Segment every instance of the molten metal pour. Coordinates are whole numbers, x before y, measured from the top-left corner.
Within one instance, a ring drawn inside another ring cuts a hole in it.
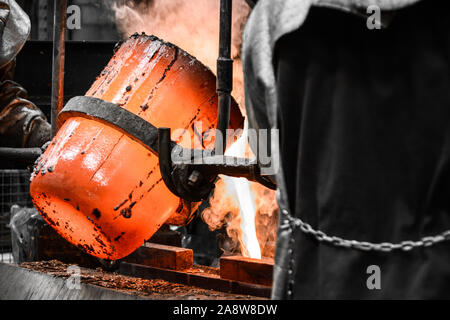
[[[188,223],[199,202],[209,195],[219,174],[247,178],[273,188],[271,181],[260,175],[258,165],[247,158],[238,163],[234,157],[221,157],[221,146],[230,142],[224,134],[215,137],[215,149],[203,139],[206,131],[199,131],[195,122],[201,122],[206,130],[214,129],[216,118],[219,132],[225,132],[226,128],[236,129],[242,127],[243,119],[236,104],[230,95],[232,79],[230,48],[231,0],[221,0],[221,34],[217,89],[218,96],[214,93],[215,79],[211,72],[191,56],[175,46],[161,41],[157,38],[135,35],[121,45],[108,65],[85,96],[72,99],[61,112],[59,119],[62,127],[39,161],[32,177],[31,192],[35,205],[47,222],[69,241],[95,256],[112,260],[121,258],[132,252],[164,223],[179,225]],[[171,135],[169,128],[182,128],[190,138],[188,142],[200,140],[200,150],[192,150],[192,143],[187,143],[177,134]],[[241,195],[250,190],[247,184],[232,182],[241,200],[241,207],[245,207],[251,197],[243,199]],[[254,234],[254,208],[249,208],[250,215],[244,218],[244,225]],[[172,162],[172,153],[188,154],[194,155],[186,161]],[[208,160],[201,162],[195,161],[197,157]],[[258,243],[256,238],[247,243]],[[245,222],[248,217],[252,223]]]
[[[214,75],[194,58],[178,48],[153,37],[135,35],[123,43],[86,95],[72,99],[61,112],[60,119],[64,123],[38,163],[30,187],[33,202],[47,222],[55,228],[60,235],[92,255],[105,259],[115,260],[130,254],[166,222],[171,224],[188,222],[199,203],[189,203],[169,192],[160,173],[158,159],[158,127],[184,128],[190,139],[172,136],[175,141],[185,148],[193,147],[186,140],[195,141],[199,139],[194,122],[201,122],[205,130],[214,127],[217,116],[217,99]],[[231,104],[230,127],[236,129],[242,127],[243,119],[235,102]],[[203,142],[205,148],[212,148],[212,143]]]

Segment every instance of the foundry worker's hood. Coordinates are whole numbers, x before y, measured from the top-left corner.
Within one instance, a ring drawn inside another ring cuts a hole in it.
[[[28,38],[30,32],[31,26],[30,20],[28,16],[14,0],[0,0],[0,68],[7,64],[9,62],[14,59],[25,43]]]
[[[273,159],[281,159],[276,179],[280,212],[273,280],[272,299],[427,299],[448,297],[450,291],[442,280],[450,278],[450,258],[448,247],[442,246],[389,255],[372,251],[368,253],[351,249],[349,243],[399,242],[436,234],[449,227],[448,219],[450,204],[447,200],[450,179],[448,148],[444,147],[448,140],[450,109],[448,67],[449,63],[450,29],[448,22],[449,0],[259,0],[251,13],[244,30],[242,56],[245,81],[246,108],[250,127],[258,129],[279,129],[280,139],[271,139],[271,152]],[[381,32],[369,29],[361,12],[367,12],[368,5],[378,5],[383,17],[386,11],[393,10],[393,22]],[[371,290],[364,273],[370,264],[383,270],[382,290]],[[340,247],[336,246],[336,235],[350,241]],[[420,163],[413,166],[406,165],[411,159]]]

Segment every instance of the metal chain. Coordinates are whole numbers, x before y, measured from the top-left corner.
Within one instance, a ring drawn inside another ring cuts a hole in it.
[[[322,231],[313,229],[310,224],[307,223],[298,218],[295,218],[288,214],[287,210],[283,210],[283,212],[291,224],[295,227],[299,228],[304,233],[313,236],[317,241],[333,245],[333,246],[347,248],[351,248],[363,251],[391,252],[395,250],[408,251],[416,248],[425,247],[429,247],[441,242],[450,240],[450,230],[448,230],[435,236],[422,237],[419,241],[403,241],[399,243],[391,243],[387,242],[379,243],[363,242],[355,240],[349,240],[334,236],[330,236],[323,232]]]

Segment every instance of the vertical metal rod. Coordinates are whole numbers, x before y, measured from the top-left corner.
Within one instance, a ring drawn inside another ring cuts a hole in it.
[[[226,131],[229,125],[231,98],[231,93],[233,85],[233,61],[231,58],[231,42],[232,20],[232,0],[220,0],[220,23],[219,46],[219,57],[217,61],[217,82],[218,104],[217,131],[215,142],[215,155],[223,155],[226,148],[227,136]]]
[[[53,51],[52,74],[52,84],[51,107],[51,115],[52,137],[55,135],[58,129],[57,124],[57,115],[63,106],[64,92],[64,76],[65,54],[65,42],[66,20],[67,0],[54,0],[54,17],[53,40]]]

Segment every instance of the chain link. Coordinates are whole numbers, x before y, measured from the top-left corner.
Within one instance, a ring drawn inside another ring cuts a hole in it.
[[[315,230],[312,226],[298,218],[295,218],[288,214],[287,210],[283,210],[284,215],[286,216],[292,226],[298,228],[304,233],[313,236],[317,241],[333,245],[333,246],[347,248],[351,248],[363,251],[391,252],[395,250],[408,251],[422,247],[429,247],[441,242],[450,240],[450,229],[444,232],[435,236],[424,237],[418,241],[403,241],[399,243],[391,243],[387,242],[379,243],[363,242],[355,240],[349,240],[334,236],[330,236],[319,230]]]

